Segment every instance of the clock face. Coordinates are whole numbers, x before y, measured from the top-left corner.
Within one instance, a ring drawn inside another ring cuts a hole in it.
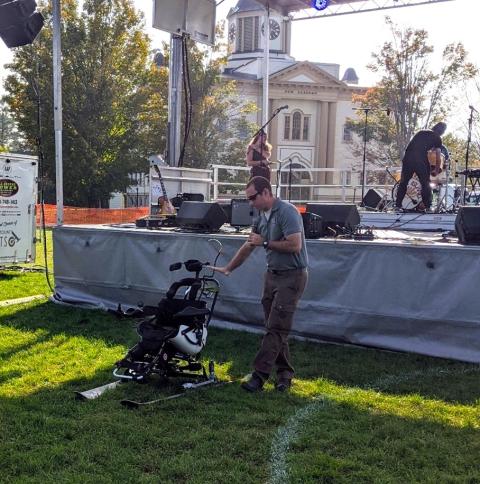
[[[273,40],[277,38],[280,34],[280,27],[279,23],[275,20],[270,18],[269,22],[270,32],[270,37],[269,35],[270,40]],[[264,36],[265,31],[264,24],[262,24],[262,33]]]
[[[228,37],[228,38],[230,42],[234,42],[236,34],[236,29],[235,24],[232,23],[229,28]]]

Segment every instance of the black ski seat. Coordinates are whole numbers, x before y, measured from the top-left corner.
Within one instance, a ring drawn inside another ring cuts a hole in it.
[[[190,306],[185,307],[185,308],[173,315],[173,319],[176,320],[184,318],[190,318],[206,316],[210,314],[210,310],[206,308],[197,308]]]

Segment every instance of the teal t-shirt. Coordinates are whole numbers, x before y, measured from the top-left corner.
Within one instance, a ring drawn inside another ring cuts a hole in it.
[[[308,259],[302,217],[294,205],[277,198],[274,203],[268,220],[262,211],[254,221],[253,231],[259,234],[267,241],[278,241],[283,240],[289,235],[296,233],[301,233],[302,239],[302,250],[298,253],[282,253],[271,249],[267,249],[267,268],[274,270],[286,270],[306,268],[308,265]]]

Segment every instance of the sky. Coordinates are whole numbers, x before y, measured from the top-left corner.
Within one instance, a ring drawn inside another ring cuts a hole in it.
[[[317,62],[340,64],[340,76],[349,67],[354,67],[360,80],[360,85],[365,86],[373,85],[378,79],[377,75],[370,72],[366,67],[372,59],[371,54],[380,49],[384,42],[390,39],[391,35],[384,19],[387,14],[400,27],[422,28],[429,32],[429,42],[436,48],[432,61],[432,69],[439,68],[441,53],[446,45],[453,42],[462,42],[469,53],[469,60],[480,66],[480,47],[479,36],[480,0],[454,0],[434,4],[402,8],[373,12],[297,21],[293,22],[291,55],[297,60],[307,60]],[[152,47],[169,38],[169,34],[152,28],[152,0],[134,0],[135,5],[145,13],[146,30],[153,42]],[[479,95],[462,96],[455,109],[457,125],[454,130],[461,130],[461,126],[469,116],[468,105],[479,103]],[[224,0],[217,9],[217,21],[225,19],[229,9],[236,5],[237,0]],[[0,78],[4,77],[6,72],[2,65],[11,58],[11,53],[0,40]],[[480,106],[475,107],[480,111]]]

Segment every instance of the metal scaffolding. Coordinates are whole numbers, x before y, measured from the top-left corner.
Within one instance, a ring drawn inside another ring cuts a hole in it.
[[[291,14],[294,21],[360,13],[414,6],[433,4],[455,0],[329,0],[328,7],[320,11],[313,8],[311,0],[257,0],[257,2],[276,10],[284,15]]]

